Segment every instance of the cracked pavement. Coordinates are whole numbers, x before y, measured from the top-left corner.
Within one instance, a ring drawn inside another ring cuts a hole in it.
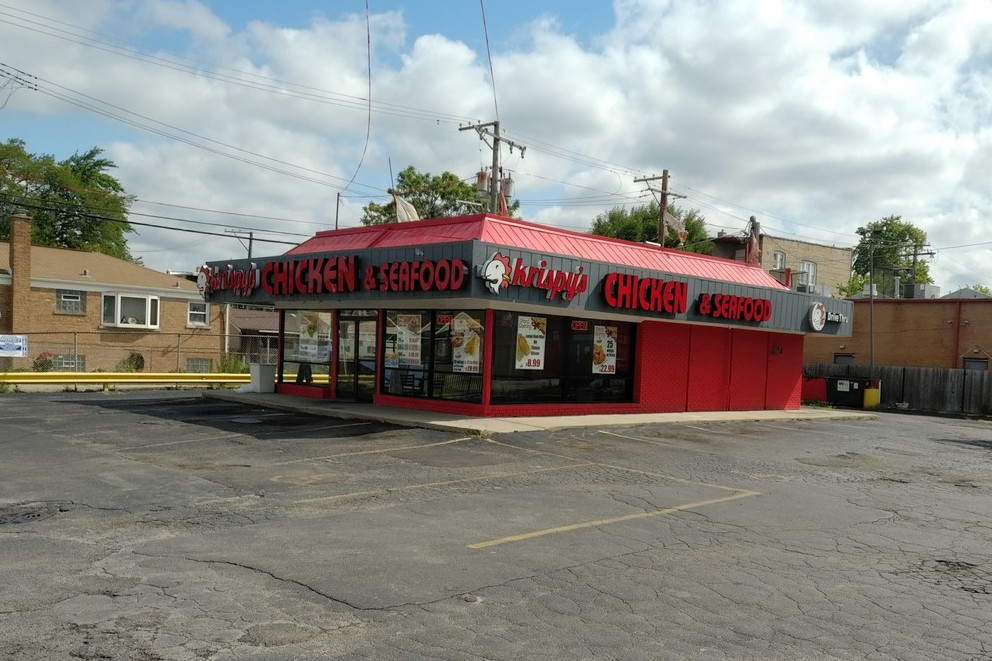
[[[191,391],[137,391],[125,393],[14,394],[0,398],[0,658],[35,660],[70,659],[186,660],[393,659],[928,659],[992,660],[992,422],[881,413],[876,420],[660,424],[471,437],[445,432],[264,410],[200,397]]]

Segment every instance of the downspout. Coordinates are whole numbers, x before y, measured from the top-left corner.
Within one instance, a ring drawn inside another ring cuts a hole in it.
[[[953,364],[950,366],[953,370],[959,367],[958,363],[960,362],[960,344],[961,322],[961,313],[962,305],[960,299],[956,303],[956,316],[954,328],[955,336],[954,335]]]

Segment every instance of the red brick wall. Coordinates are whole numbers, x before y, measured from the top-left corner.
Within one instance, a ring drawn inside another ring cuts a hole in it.
[[[768,375],[765,408],[771,410],[798,409],[801,401],[803,351],[804,336],[778,333],[767,333]]]
[[[687,411],[700,411],[727,410],[729,401],[731,357],[730,329],[721,327],[691,326],[689,381]]]
[[[639,380],[635,382],[634,397],[643,410],[663,412],[672,411],[685,411],[688,391],[690,325],[646,321],[637,326],[636,349]]]
[[[732,344],[732,355],[730,381],[730,393],[729,410],[759,410],[765,408],[769,349],[767,333],[738,329],[734,329],[731,334]]]

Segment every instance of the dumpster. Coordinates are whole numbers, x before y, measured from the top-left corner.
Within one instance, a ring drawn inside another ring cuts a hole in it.
[[[865,395],[872,383],[871,379],[855,377],[827,377],[827,401],[835,405],[858,408],[863,408],[866,403]]]

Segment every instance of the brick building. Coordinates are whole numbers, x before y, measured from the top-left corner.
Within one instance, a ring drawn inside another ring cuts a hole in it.
[[[852,335],[848,337],[807,336],[804,348],[805,362],[863,365],[977,369],[988,370],[992,348],[992,298],[876,299],[859,298],[852,301],[854,305]]]
[[[21,211],[10,219],[10,243],[0,243],[0,335],[26,337],[28,341],[27,357],[0,357],[0,370],[40,369],[59,371],[210,371],[223,350],[225,306],[206,304],[195,283],[99,253],[32,246],[30,218]]]
[[[760,266],[796,291],[818,294],[824,296],[838,297],[838,287],[847,284],[851,277],[853,260],[853,249],[832,246],[778,237],[766,234],[759,234]],[[714,247],[712,255],[740,261],[744,261],[745,237],[724,234],[713,239]]]

